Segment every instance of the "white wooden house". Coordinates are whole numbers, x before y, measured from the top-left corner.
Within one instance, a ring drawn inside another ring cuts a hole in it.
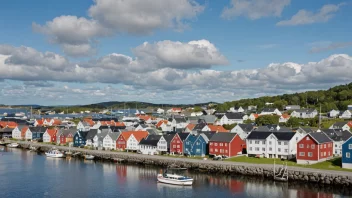
[[[339,116],[340,112],[339,110],[331,110],[328,114],[329,117],[332,118],[337,118]]]
[[[250,132],[252,132],[254,128],[254,125],[252,124],[238,124],[229,132],[233,133],[237,133],[240,136],[242,140],[245,140]]]
[[[12,130],[12,138],[15,139],[22,139],[22,131],[21,130],[18,126],[16,127]]]
[[[277,115],[281,116],[283,114],[276,108],[264,108],[260,114],[261,115]]]
[[[257,119],[259,115],[255,113],[251,113],[249,117],[250,120],[255,121],[256,117]]]
[[[279,119],[279,123],[285,123],[290,119],[290,115],[284,114],[282,114]]]
[[[77,130],[82,131],[89,131],[90,130],[90,126],[89,123],[80,121],[81,122],[78,122],[77,126]]]
[[[244,109],[240,106],[239,108],[233,107],[232,106],[229,110],[229,112],[236,113],[240,113],[244,112]]]
[[[106,149],[104,150],[115,150],[116,148],[116,141],[118,138],[120,134],[119,132],[109,132],[103,139],[103,143],[102,147]]]
[[[350,131],[352,124],[352,122],[345,121],[343,122],[337,122],[330,126],[329,129],[339,129],[343,130]]]
[[[167,152],[167,143],[164,137],[160,135],[150,135],[146,138],[142,139],[139,143],[139,150],[140,150],[142,154],[149,155],[159,154],[163,152]]]
[[[227,125],[237,123],[237,124],[241,124],[246,120],[248,119],[248,116],[242,113],[227,113],[223,116],[222,116],[220,120],[215,123],[218,125],[225,125],[225,124]]]
[[[343,112],[339,117],[345,119],[350,119],[352,116],[352,114],[350,110],[347,110]]]
[[[300,110],[295,110],[291,113],[291,117],[302,118],[313,118],[317,116],[318,115],[318,111],[315,109],[298,109]]]
[[[297,152],[297,142],[302,138],[302,134],[291,132],[270,132],[256,131],[252,131],[247,137],[246,142],[247,148],[247,152],[248,156],[257,156],[269,158],[278,158],[291,159],[295,157]]]

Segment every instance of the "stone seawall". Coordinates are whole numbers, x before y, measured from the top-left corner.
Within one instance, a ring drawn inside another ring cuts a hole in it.
[[[39,152],[44,152],[53,148],[54,147],[62,151],[80,152],[82,154],[76,156],[81,156],[87,154],[93,155],[98,159],[102,160],[117,161],[129,163],[159,166],[163,167],[172,166],[186,168],[202,172],[213,173],[219,173],[229,175],[247,175],[261,177],[268,179],[273,179],[273,165],[267,164],[254,164],[234,162],[224,161],[200,160],[187,158],[181,158],[161,156],[142,155],[134,153],[122,152],[106,151],[90,150],[78,148],[72,148],[47,144],[43,144],[23,142],[24,143],[19,142],[22,148],[28,149],[31,146],[37,147]],[[288,167],[289,181],[296,181],[310,183],[333,185],[352,186],[352,172],[323,170],[297,167]]]

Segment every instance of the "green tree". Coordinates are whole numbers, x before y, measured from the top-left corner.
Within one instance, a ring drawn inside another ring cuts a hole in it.
[[[227,124],[223,125],[223,127],[227,130],[231,130],[238,124],[236,123],[232,124],[225,125]]]
[[[255,121],[257,125],[262,126],[262,125],[277,124],[279,123],[279,116],[275,115],[262,115],[264,116],[259,116]]]
[[[193,112],[200,112],[204,110],[200,107],[198,106],[195,106],[193,110]]]
[[[288,127],[297,127],[301,126],[301,119],[294,117],[290,117],[290,118],[286,123],[285,125]]]

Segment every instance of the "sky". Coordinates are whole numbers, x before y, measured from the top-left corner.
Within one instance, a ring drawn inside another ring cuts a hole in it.
[[[309,90],[326,89],[336,85],[350,83],[352,66],[352,1],[326,0],[144,0],[86,0],[76,1],[66,0],[54,1],[40,0],[32,1],[12,0],[3,2],[0,8],[0,104],[17,105],[21,104],[62,105],[88,104],[109,101],[139,101],[156,103],[187,104],[215,101],[220,102],[271,95],[300,92]]]

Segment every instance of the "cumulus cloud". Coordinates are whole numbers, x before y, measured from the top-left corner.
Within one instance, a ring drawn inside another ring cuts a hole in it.
[[[288,62],[280,63],[272,63],[267,66],[254,69],[227,71],[218,71],[213,69],[193,70],[184,69],[195,65],[207,68],[208,63],[206,64],[195,55],[195,57],[186,57],[177,64],[165,54],[159,52],[158,42],[153,44],[142,44],[148,46],[146,51],[154,51],[146,53],[143,49],[135,53],[139,55],[134,58],[121,54],[111,54],[92,61],[76,63],[69,62],[61,69],[52,68],[48,62],[36,59],[36,63],[23,64],[26,62],[17,63],[13,61],[6,61],[17,56],[16,51],[32,53],[31,50],[24,50],[14,47],[10,55],[0,55],[0,72],[3,74],[0,79],[10,80],[31,81],[36,82],[25,82],[25,86],[45,90],[49,88],[38,82],[71,82],[88,83],[102,83],[110,85],[105,89],[94,88],[94,84],[87,84],[86,90],[82,92],[79,87],[69,92],[72,94],[93,93],[98,96],[110,98],[111,85],[123,85],[121,89],[126,91],[125,96],[147,93],[153,98],[152,94],[159,96],[158,100],[174,100],[176,95],[188,101],[212,99],[218,101],[229,100],[244,97],[254,97],[282,93],[287,93],[309,89],[327,88],[333,85],[350,82],[350,75],[347,71],[352,70],[352,56],[345,54],[332,55],[317,62],[299,63]],[[149,70],[140,71],[145,57],[155,57],[154,61],[157,66]],[[194,42],[184,43],[186,50],[177,43],[175,48],[180,48],[183,53],[190,53],[188,45],[207,46],[203,40]],[[218,51],[214,49],[200,50],[214,55]],[[37,52],[45,60],[45,53]],[[70,86],[66,86],[61,89],[69,90]],[[159,63],[163,63],[165,67],[159,67]],[[222,97],[219,93],[228,94]],[[56,57],[55,54],[49,57]],[[169,44],[170,40],[165,42]]]
[[[335,50],[335,49],[344,48],[352,46],[352,42],[325,42],[312,47],[309,52],[312,53],[318,53],[326,51]]]
[[[184,29],[187,25],[187,22],[193,19],[204,10],[204,7],[193,0],[127,0],[95,0],[93,5],[88,9],[89,18],[66,15],[57,17],[43,25],[33,23],[32,27],[34,31],[48,36],[50,42],[58,44],[63,48],[64,53],[71,56],[85,56],[95,54],[95,44],[99,38],[103,37],[112,36],[121,33],[125,33],[139,35],[151,34],[154,30],[165,28],[172,28],[178,30]]]
[[[320,10],[314,13],[315,12],[304,10],[305,9],[300,10],[288,20],[284,20],[277,23],[276,25],[281,26],[290,26],[301,25],[317,23],[323,23],[329,21],[340,8],[341,6],[346,5],[345,3],[341,3],[336,5],[332,4],[328,4],[323,6]]]
[[[222,11],[221,17],[226,18],[224,19],[229,19],[237,17],[242,16],[246,17],[252,20],[256,20],[265,17],[280,17],[283,10],[286,7],[290,4],[291,0],[231,0],[230,5],[230,6],[224,8],[223,13]]]

